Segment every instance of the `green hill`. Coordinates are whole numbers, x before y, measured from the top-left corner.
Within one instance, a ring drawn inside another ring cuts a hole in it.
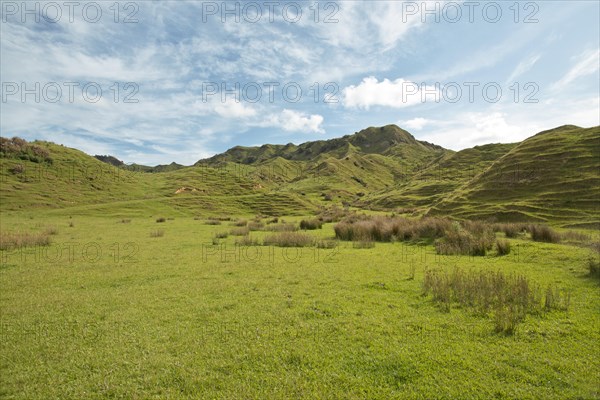
[[[90,156],[77,150],[47,142],[2,138],[0,150],[0,203],[3,211],[53,209],[58,213],[107,213],[117,215],[205,215],[228,213],[301,214],[332,204],[349,205],[360,208],[383,210],[412,209],[414,214],[446,215],[458,218],[493,218],[503,221],[544,221],[566,226],[597,226],[600,221],[597,196],[600,191],[600,127],[586,129],[573,126],[565,126],[542,132],[519,143],[482,145],[456,152],[416,139],[409,133],[393,124],[379,128],[373,127],[339,138],[292,145],[265,145],[258,147],[236,147],[187,168],[176,163],[153,167],[127,165],[112,156]]]
[[[599,196],[600,192],[600,127],[585,129],[569,125],[542,132],[520,143],[495,161],[466,184],[438,202],[430,209],[430,214],[448,214],[463,218],[486,218],[491,217],[501,220],[539,220],[553,222],[565,225],[600,226]]]

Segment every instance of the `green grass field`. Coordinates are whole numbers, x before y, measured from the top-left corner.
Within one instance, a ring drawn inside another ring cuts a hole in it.
[[[2,212],[2,232],[40,232],[53,227],[52,245],[0,251],[1,397],[6,399],[157,398],[290,398],[589,399],[600,398],[600,282],[588,276],[587,263],[592,251],[578,243],[537,243],[526,237],[511,239],[512,253],[502,257],[439,256],[431,244],[378,243],[372,248],[355,248],[351,242],[337,242],[337,248],[250,246],[236,246],[234,235],[213,244],[214,234],[235,228],[226,220],[215,226],[157,203],[156,210],[146,204],[138,213],[126,207],[103,216],[95,209],[86,214],[85,208]],[[428,296],[422,296],[425,269],[453,271],[457,266],[468,271],[485,270],[522,274],[542,287],[551,284],[570,294],[570,308],[527,316],[514,335],[495,334],[492,318],[453,305],[447,313]],[[307,233],[325,240],[333,239],[333,223]],[[259,239],[271,233],[259,231],[249,234]],[[299,217],[282,217],[297,224]],[[167,218],[165,223],[156,223],[158,216]]]

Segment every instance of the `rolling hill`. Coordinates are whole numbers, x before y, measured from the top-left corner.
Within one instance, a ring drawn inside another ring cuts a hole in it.
[[[3,212],[47,208],[70,213],[92,213],[100,211],[117,215],[169,213],[179,215],[238,213],[290,214],[310,212],[327,205],[338,204],[366,209],[391,210],[405,209],[416,215],[446,215],[457,218],[493,218],[504,221],[542,221],[562,225],[597,227],[600,220],[597,197],[600,192],[600,126],[586,129],[568,125],[539,133],[519,143],[482,145],[456,152],[417,139],[408,132],[394,125],[371,127],[343,137],[300,144],[274,145],[266,144],[259,147],[236,147],[187,167],[174,163],[164,166],[151,167],[128,165],[111,156],[90,156],[80,151],[52,143],[37,141],[30,143],[3,139],[0,154],[1,203]]]

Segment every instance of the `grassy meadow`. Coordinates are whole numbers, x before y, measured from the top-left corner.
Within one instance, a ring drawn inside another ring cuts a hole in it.
[[[513,145],[490,144],[455,153],[417,140],[399,127],[370,128],[343,138],[291,146],[239,147],[191,167],[170,166],[141,173],[136,166],[115,167],[74,149],[46,142],[1,138],[0,160],[0,398],[11,399],[265,399],[314,398],[321,399],[600,399],[600,269],[597,194],[598,128],[561,127]],[[565,148],[571,148],[580,165],[558,163]]]
[[[502,231],[494,234],[510,243],[510,254],[499,256],[494,248],[484,256],[438,254],[433,241],[355,242],[335,240],[334,222],[324,223],[320,229],[290,232],[309,235],[317,241],[302,247],[259,246],[281,226],[296,227],[312,215],[273,218],[266,216],[219,214],[220,218],[191,215],[165,208],[130,217],[106,215],[85,208],[2,212],[2,232],[45,233],[51,242],[15,248],[4,244],[1,254],[1,397],[6,399],[91,398],[163,399],[168,398],[454,398],[587,399],[600,398],[600,280],[589,275],[589,257],[599,257],[588,246],[598,236],[548,243],[533,241],[527,232],[507,239]],[[568,307],[527,314],[511,334],[495,330],[493,315],[457,303],[441,304],[423,289],[426,274],[492,271],[511,276],[521,275],[543,290],[549,285],[569,297]],[[248,228],[250,242],[239,242]]]

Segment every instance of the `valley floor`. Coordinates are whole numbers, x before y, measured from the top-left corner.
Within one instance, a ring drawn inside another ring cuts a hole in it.
[[[547,244],[511,238],[513,251],[505,257],[439,256],[431,244],[378,243],[372,248],[355,248],[350,242],[339,242],[336,248],[252,246],[235,246],[235,236],[215,240],[215,233],[234,230],[231,220],[208,225],[203,220],[177,216],[157,224],[157,215],[129,219],[26,212],[2,215],[2,229],[25,232],[52,231],[52,245],[0,251],[0,397],[8,399],[97,398],[163,399],[168,398],[325,398],[488,399],[492,398],[547,399],[600,399],[600,283],[587,275],[586,263],[591,250],[567,244]],[[490,318],[453,305],[448,313],[422,293],[425,269],[453,271],[457,267],[467,270],[491,270],[522,274],[543,286],[552,284],[571,295],[568,309],[527,316],[514,335],[497,334]],[[333,224],[325,224],[322,229],[308,232],[326,241],[334,237]],[[256,231],[250,234],[260,238],[268,233]],[[297,217],[283,218],[297,224]]]

